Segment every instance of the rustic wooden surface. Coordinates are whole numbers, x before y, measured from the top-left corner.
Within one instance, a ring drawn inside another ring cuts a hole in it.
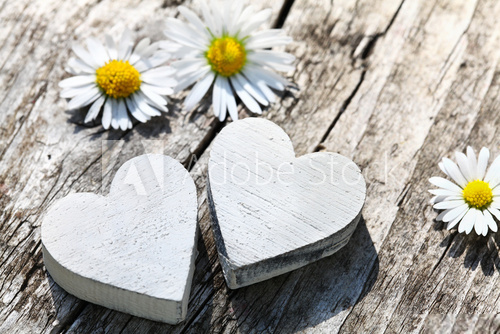
[[[100,125],[83,125],[84,111],[66,111],[66,102],[59,98],[57,82],[66,76],[64,69],[72,42],[109,31],[116,34],[127,25],[140,37],[162,38],[162,18],[174,14],[182,0],[65,1],[47,0],[0,1],[0,143],[0,333],[77,332],[145,333],[152,332],[193,333],[215,332],[318,333],[344,332],[401,333],[422,331],[428,333],[494,332],[500,330],[499,302],[500,237],[491,235],[486,238],[446,231],[429,204],[428,177],[440,174],[436,162],[471,143],[474,147],[488,146],[494,155],[500,154],[499,132],[500,54],[500,2],[493,0],[312,0],[252,1],[258,7],[273,5],[273,25],[283,27],[296,41],[286,48],[297,56],[297,70],[290,77],[299,87],[288,91],[261,116],[277,122],[290,136],[298,155],[325,149],[345,155],[359,164],[367,181],[367,201],[363,211],[363,218],[348,245],[337,253],[304,268],[245,288],[229,291],[223,279],[211,231],[205,191],[205,177],[210,143],[224,125],[214,119],[206,99],[196,112],[185,115],[180,110],[181,95],[174,98],[172,112],[125,132],[103,131]],[[68,295],[51,280],[43,266],[40,239],[40,221],[53,201],[75,191],[106,193],[114,173],[124,161],[143,153],[164,153],[180,160],[191,172],[199,190],[200,249],[186,322],[174,327],[105,309]]]

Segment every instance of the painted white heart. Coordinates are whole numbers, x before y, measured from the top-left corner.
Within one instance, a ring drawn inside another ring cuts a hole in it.
[[[42,240],[45,265],[55,282],[70,293],[80,298],[106,307],[149,319],[173,324],[182,321],[186,315],[196,253],[197,225],[197,200],[195,184],[189,174],[179,162],[167,156],[148,154],[128,160],[115,174],[108,197],[87,193],[72,194],[60,200],[50,209],[42,223]]]
[[[291,140],[279,126],[265,119],[248,118],[233,123],[223,129],[214,141],[210,155],[208,172],[209,176],[208,194],[215,238],[225,279],[230,288],[237,288],[265,280],[295,269],[334,253],[348,242],[361,216],[361,210],[365,199],[366,187],[364,179],[358,167],[349,159],[340,155],[326,152],[319,152],[296,158]]]

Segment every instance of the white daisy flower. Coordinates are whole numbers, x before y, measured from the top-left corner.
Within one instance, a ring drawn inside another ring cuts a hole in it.
[[[167,18],[167,28],[165,33],[168,38],[182,46],[179,51],[183,58],[171,65],[178,70],[177,75],[179,82],[176,91],[182,90],[197,82],[185,100],[185,108],[190,111],[196,106],[213,84],[212,99],[214,114],[222,122],[226,117],[227,110],[233,120],[238,119],[235,93],[250,111],[258,114],[262,113],[260,105],[266,106],[275,101],[275,94],[270,88],[281,91],[290,83],[271,70],[286,71],[294,70],[294,66],[290,65],[296,57],[288,53],[272,51],[268,48],[289,44],[293,40],[284,34],[281,29],[269,29],[256,32],[256,29],[271,18],[271,10],[267,9],[255,13],[252,5],[244,8],[241,1],[226,2],[225,7],[217,6],[213,1],[210,8],[205,1],[201,1],[202,20],[194,12],[183,6],[178,7],[180,13],[188,22],[172,18]]]
[[[87,49],[77,45],[72,48],[77,57],[69,59],[67,71],[75,75],[60,82],[59,86],[63,89],[60,95],[64,98],[71,98],[68,105],[68,109],[76,109],[92,104],[85,118],[85,123],[94,120],[103,108],[102,124],[105,129],[111,128],[124,130],[133,127],[128,112],[137,120],[144,123],[154,116],[161,115],[160,111],[167,112],[167,100],[164,95],[173,94],[173,88],[177,83],[173,77],[174,69],[167,66],[160,66],[168,60],[169,56],[165,51],[159,51],[159,43],[151,43],[149,38],[142,39],[134,48],[129,30],[125,30],[119,42],[115,42],[111,36],[105,35],[106,47],[94,38],[90,38],[86,41]]]
[[[494,217],[500,220],[500,156],[495,159],[487,172],[486,171],[490,154],[487,148],[482,148],[477,159],[472,147],[467,147],[467,155],[456,151],[456,158],[458,166],[452,160],[445,158],[439,165],[440,169],[456,183],[441,177],[433,177],[428,180],[440,189],[428,190],[435,196],[432,200],[435,209],[443,210],[436,219],[448,223],[447,227],[448,231],[459,223],[458,232],[469,234],[474,229],[478,235],[486,236],[489,228],[496,233],[498,229]]]

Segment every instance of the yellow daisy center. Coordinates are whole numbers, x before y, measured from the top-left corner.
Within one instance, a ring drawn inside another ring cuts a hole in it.
[[[469,182],[463,190],[463,195],[464,199],[469,206],[479,209],[482,209],[486,207],[492,202],[493,197],[493,193],[488,183],[481,180],[476,180]]]
[[[96,81],[98,85],[105,93],[107,95],[114,98],[125,98],[138,90],[141,84],[140,74],[128,61],[116,60],[112,60],[96,70]]]
[[[223,76],[228,77],[240,72],[246,61],[246,51],[242,43],[232,37],[221,37],[213,40],[206,54],[207,59],[212,68],[212,70]]]

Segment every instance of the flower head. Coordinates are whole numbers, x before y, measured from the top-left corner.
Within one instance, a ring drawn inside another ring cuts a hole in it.
[[[178,11],[188,22],[172,18],[167,19],[166,36],[179,45],[178,54],[182,59],[172,64],[178,71],[179,83],[175,90],[180,91],[196,83],[185,100],[186,109],[191,110],[197,105],[213,84],[212,99],[214,113],[222,122],[226,117],[227,111],[234,120],[238,119],[235,93],[250,111],[258,114],[262,113],[260,105],[266,106],[275,101],[274,92],[270,89],[283,90],[290,83],[272,71],[290,71],[295,68],[290,65],[296,58],[291,54],[268,50],[272,47],[286,45],[293,40],[289,37],[284,35],[282,29],[255,30],[270,18],[272,10],[263,10],[255,13],[252,6],[243,8],[241,1],[227,2],[223,9],[213,3],[209,6],[202,0],[201,5],[203,20],[186,7],[180,6]]]
[[[163,96],[173,93],[173,88],[177,83],[173,78],[174,69],[167,66],[160,66],[168,60],[169,54],[159,50],[159,43],[151,43],[149,38],[142,39],[134,48],[128,29],[123,34],[120,41],[116,43],[110,36],[106,34],[106,46],[94,38],[88,38],[86,49],[78,45],[74,46],[73,50],[77,57],[69,59],[67,71],[75,75],[62,81],[58,84],[62,88],[61,97],[70,99],[68,106],[71,110],[91,105],[84,122],[89,122],[95,119],[102,109],[102,124],[105,129],[111,128],[124,130],[133,126],[128,113],[141,122],[145,122],[154,116],[160,115],[160,111],[166,112],[167,101]]]
[[[439,166],[444,173],[452,179],[455,183],[441,177],[433,177],[428,181],[440,188],[429,191],[436,196],[432,199],[435,209],[445,210],[438,215],[437,219],[448,223],[447,229],[451,229],[459,223],[458,232],[469,234],[474,229],[478,235],[487,235],[489,228],[495,233],[498,229],[494,217],[500,220],[500,156],[495,159],[486,173],[490,153],[487,148],[482,148],[477,159],[472,147],[467,147],[467,155],[456,151],[456,158],[458,165],[450,159],[444,158]]]

